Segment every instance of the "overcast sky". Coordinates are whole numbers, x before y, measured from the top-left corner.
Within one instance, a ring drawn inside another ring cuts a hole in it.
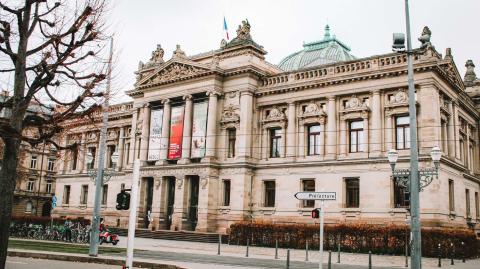
[[[180,44],[187,56],[219,48],[221,39],[225,37],[223,29],[223,16],[226,16],[230,37],[235,37],[237,25],[246,18],[250,21],[252,38],[268,52],[266,59],[270,62],[276,64],[284,57],[302,48],[302,43],[322,39],[325,25],[329,23],[332,34],[351,47],[353,55],[360,58],[391,52],[392,32],[405,32],[404,0],[219,0],[178,0],[166,1],[144,0],[113,0],[110,24],[116,35],[115,43],[117,55],[116,81],[115,86],[119,92],[133,88],[135,77],[133,73],[137,68],[140,60],[146,62],[158,43],[165,49],[165,60],[169,60],[176,44]],[[480,36],[478,32],[480,0],[410,0],[412,36],[414,48],[419,46],[417,39],[424,25],[429,25],[432,32],[432,43],[440,53],[444,54],[446,48],[451,46],[454,59],[463,78],[465,69],[464,64],[467,59],[471,59],[480,67]],[[119,96],[116,102],[130,100],[125,96]]]

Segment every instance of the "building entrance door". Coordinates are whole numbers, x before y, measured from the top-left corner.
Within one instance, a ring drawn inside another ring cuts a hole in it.
[[[191,231],[195,231],[198,220],[198,209],[199,187],[199,177],[197,176],[191,176],[189,181],[190,183],[190,195],[188,213],[188,219],[190,223]]]
[[[145,179],[145,194],[144,215],[143,220],[144,218],[144,228],[148,228],[150,221],[152,208],[153,194],[153,178],[149,178]]]
[[[175,179],[174,177],[171,177],[167,178],[167,193],[166,197],[167,201],[166,220],[166,230],[170,230],[172,223],[172,217],[174,209],[175,189]]]

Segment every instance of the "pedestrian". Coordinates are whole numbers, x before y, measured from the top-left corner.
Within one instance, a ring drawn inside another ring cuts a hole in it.
[[[73,224],[72,223],[68,217],[67,217],[65,222],[64,225],[65,240],[68,242],[71,242],[72,233],[71,229]]]

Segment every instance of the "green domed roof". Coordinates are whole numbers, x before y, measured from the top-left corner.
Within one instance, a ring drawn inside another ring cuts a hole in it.
[[[330,35],[330,30],[329,25],[326,25],[325,32],[323,40],[303,44],[303,50],[293,53],[282,60],[278,65],[279,68],[285,71],[290,71],[305,68],[321,65],[337,62],[347,61],[356,59],[350,52],[350,48],[335,37]]]

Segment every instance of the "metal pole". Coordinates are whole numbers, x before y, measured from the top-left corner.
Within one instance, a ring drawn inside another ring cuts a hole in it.
[[[276,239],[275,244],[275,259],[276,259],[280,258],[278,256],[278,239]]]
[[[105,94],[105,99],[103,105],[103,123],[100,134],[99,157],[97,168],[98,168],[95,183],[95,192],[94,209],[92,219],[92,224],[91,237],[89,251],[90,256],[98,256],[99,231],[100,219],[100,210],[103,186],[104,167],[104,163],[106,142],[106,136],[108,125],[108,116],[109,102],[111,82],[111,69],[113,53],[113,38],[111,38],[110,47],[110,52],[108,65],[108,69],[107,86]]]
[[[289,269],[290,267],[290,249],[287,249],[287,253],[286,264],[286,268]]]
[[[221,247],[221,243],[222,239],[220,234],[218,235],[219,237],[218,242],[218,246],[217,255],[220,255]]]
[[[369,253],[368,268],[371,269],[372,267],[372,257],[371,256],[372,252],[370,250],[369,252],[368,255]]]
[[[461,243],[462,247],[462,263],[465,263],[466,261],[465,245],[466,244],[462,241]]]
[[[321,200],[320,217],[320,225],[319,243],[319,252],[320,256],[319,263],[319,269],[322,269],[323,263],[323,232],[324,218],[324,200]]]
[[[246,257],[249,257],[249,240],[247,237],[246,251]]]
[[[131,191],[130,209],[129,220],[128,232],[127,251],[126,268],[133,269],[133,257],[134,243],[136,223],[137,214],[138,196],[138,190],[140,171],[140,160],[135,158],[133,169],[133,173]]]
[[[408,234],[406,230],[405,233],[405,267],[408,267]]]
[[[331,250],[329,250],[328,261],[328,269],[331,269]]]
[[[438,244],[438,267],[442,267],[441,260],[441,244]]]
[[[308,240],[306,240],[306,256],[305,261],[308,261],[309,259],[308,254],[309,248],[308,244]]]
[[[338,239],[337,254],[337,263],[340,263],[340,253],[341,247],[340,238],[341,238],[339,234]]]
[[[454,265],[454,259],[455,251],[453,243],[451,243],[451,265]]]
[[[413,54],[411,42],[410,20],[409,15],[409,5],[408,0],[405,0],[406,32],[407,36],[408,74],[409,117],[410,121],[410,185],[411,207],[411,231],[412,235],[411,258],[411,268],[420,269],[422,268],[421,261],[421,233],[420,222],[419,185],[418,162],[417,131],[416,106],[413,70]]]

